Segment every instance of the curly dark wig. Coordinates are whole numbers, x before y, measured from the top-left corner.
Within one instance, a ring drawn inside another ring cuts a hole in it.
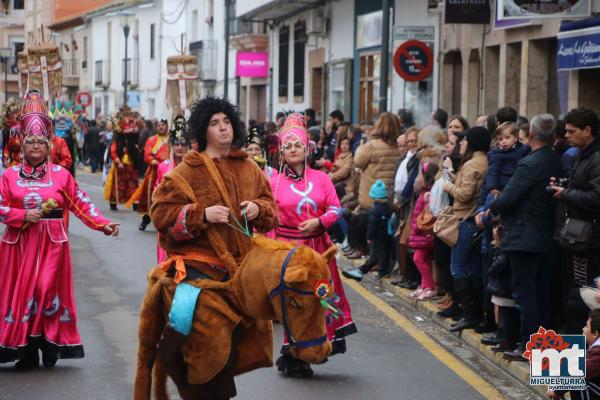
[[[211,96],[208,96],[196,102],[192,107],[191,114],[189,120],[192,136],[197,140],[199,151],[205,151],[207,146],[207,129],[212,116],[218,113],[225,113],[231,122],[233,130],[233,145],[239,148],[242,145],[245,134],[240,117],[236,107],[231,103],[225,99]]]

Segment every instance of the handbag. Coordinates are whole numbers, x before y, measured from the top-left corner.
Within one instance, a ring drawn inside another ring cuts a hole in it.
[[[567,217],[560,233],[560,245],[564,248],[573,252],[579,253],[584,252],[588,249],[591,242],[594,222],[586,221],[579,219]]]
[[[437,217],[433,227],[433,231],[439,239],[449,246],[454,247],[458,241],[459,232],[460,218],[454,214],[453,206],[448,206],[443,209]]]
[[[423,208],[421,213],[417,216],[416,223],[417,228],[422,232],[428,234],[433,233],[434,229],[434,225],[437,218],[433,214],[428,206]]]

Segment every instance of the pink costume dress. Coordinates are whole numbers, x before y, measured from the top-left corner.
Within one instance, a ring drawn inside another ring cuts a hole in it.
[[[162,181],[165,175],[173,170],[175,166],[175,162],[171,159],[167,159],[160,163],[157,169],[157,177],[153,191],[157,188]],[[158,239],[158,234],[157,237],[157,260],[159,264],[167,259],[167,254],[165,250],[160,246]]]
[[[91,201],[87,194],[80,189],[69,171],[58,165],[48,162],[34,170],[26,164],[14,166],[6,169],[0,180],[0,221],[7,225],[0,243],[0,269],[2,276],[0,283],[0,362],[7,362],[19,359],[31,349],[37,348],[57,354],[58,358],[83,358],[84,352],[76,324],[77,318],[73,287],[71,256],[64,216],[71,210],[85,225],[100,232],[110,221],[103,217]],[[27,209],[38,209],[52,197],[59,205],[37,223],[24,223]],[[28,179],[21,172],[22,168],[28,175]]]
[[[270,180],[274,197],[280,213],[280,224],[275,230],[276,239],[287,241],[294,241],[308,246],[321,254],[333,245],[326,230],[337,222],[341,215],[341,206],[332,182],[327,174],[307,167],[305,177],[297,180],[287,176],[285,171],[275,178]],[[328,338],[333,347],[332,355],[338,353],[344,353],[346,349],[345,336],[358,332],[352,319],[350,306],[346,298],[335,258],[329,265],[335,293],[335,303],[342,313],[339,319],[335,319],[326,311]],[[322,225],[314,232],[305,234],[297,229],[299,224],[315,217],[319,218]],[[288,341],[285,337],[281,354],[288,354]]]

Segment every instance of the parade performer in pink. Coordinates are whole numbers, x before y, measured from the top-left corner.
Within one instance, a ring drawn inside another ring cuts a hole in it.
[[[44,366],[53,367],[58,358],[81,358],[85,355],[76,324],[77,318],[74,295],[70,249],[64,217],[71,211],[86,225],[107,235],[118,236],[118,226],[103,217],[85,192],[80,189],[72,175],[64,168],[49,161],[52,139],[52,120],[48,117],[46,104],[38,92],[30,92],[25,99],[19,120],[24,158],[21,164],[7,168],[0,181],[0,221],[7,226],[0,243],[0,269],[2,276],[0,283],[0,363],[18,360],[16,367],[20,369],[37,367],[39,363],[39,348],[42,352]]]
[[[280,132],[280,149],[283,163],[280,175],[271,181],[272,190],[280,215],[280,225],[275,229],[276,239],[295,242],[309,246],[318,252],[323,252],[333,245],[326,230],[337,222],[341,215],[340,203],[333,184],[327,174],[310,168],[307,163],[309,151],[309,139],[303,116],[299,114],[290,114]],[[338,315],[326,314],[328,338],[333,348],[332,354],[346,352],[345,337],[358,331],[352,319],[350,306],[345,294],[334,257],[329,265],[335,293],[335,306],[342,312]],[[285,375],[305,377],[313,374],[310,365],[295,358],[289,352],[288,340],[284,337],[284,343],[277,364],[278,370]]]
[[[174,128],[169,132],[170,158],[162,162],[157,169],[157,178],[154,189],[158,187],[163,180],[164,176],[170,172],[182,161],[183,157],[190,149],[190,139],[186,127],[186,122],[184,116],[177,116],[174,121]],[[157,258],[159,264],[167,259],[167,253],[157,242]]]

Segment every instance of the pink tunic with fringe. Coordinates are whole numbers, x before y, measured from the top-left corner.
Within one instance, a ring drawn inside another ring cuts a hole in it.
[[[341,206],[331,179],[327,174],[307,167],[305,177],[299,181],[294,180],[286,176],[285,171],[270,180],[274,197],[280,213],[280,225],[275,230],[276,239],[288,241],[294,241],[308,246],[321,254],[334,244],[325,230],[335,224],[341,216]],[[352,319],[350,306],[346,297],[335,259],[329,265],[336,296],[336,305],[343,314],[339,319],[335,319],[326,311],[328,338],[333,344],[333,354],[345,352],[346,346],[344,337],[357,332],[355,325]],[[318,216],[322,224],[314,232],[305,234],[297,229],[300,223]],[[287,337],[284,341],[284,353],[287,343]]]
[[[90,228],[100,231],[110,222],[100,214],[86,193],[81,190],[70,173],[62,167],[48,162],[45,176],[39,179],[25,179],[19,175],[21,165],[7,168],[0,179],[0,221],[7,226],[0,243],[0,269],[2,276],[0,283],[0,362],[7,362],[19,359],[31,348],[40,348],[58,353],[58,358],[80,358],[84,356],[83,348],[77,326],[77,316],[74,296],[71,257],[66,225],[64,219],[70,210]],[[38,209],[51,198],[57,201],[59,209],[37,223],[25,224],[24,220],[27,209]]]

